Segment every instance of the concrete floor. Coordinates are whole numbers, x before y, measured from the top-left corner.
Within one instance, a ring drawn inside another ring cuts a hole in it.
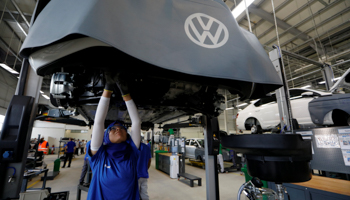
[[[172,179],[166,174],[161,171],[155,169],[155,163],[153,157],[151,166],[149,172],[150,177],[148,181],[148,192],[151,200],[166,200],[181,199],[185,198],[187,200],[201,200],[206,199],[206,185],[205,170],[200,167],[193,166],[187,161],[185,168],[186,172],[202,178],[202,186],[197,186],[195,180],[195,187],[190,187],[187,183],[187,181],[179,181],[176,179]],[[72,164],[70,168],[61,168],[60,174],[53,180],[47,181],[46,187],[51,187],[53,192],[70,191],[69,200],[76,200],[77,187],[83,163],[83,155],[73,158]],[[219,181],[220,199],[223,200],[236,199],[238,189],[245,181],[244,175],[239,172],[219,173]],[[47,155],[44,160],[50,170],[53,170],[53,161],[57,159],[57,155]],[[32,181],[28,183],[28,187],[35,188],[40,188],[42,184],[40,177],[36,177]],[[82,190],[81,195],[82,200],[86,199],[87,193]],[[225,163],[225,167],[230,165],[232,163]]]

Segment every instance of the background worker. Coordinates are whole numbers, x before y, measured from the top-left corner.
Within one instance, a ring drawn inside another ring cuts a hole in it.
[[[70,167],[73,155],[73,153],[74,153],[76,149],[76,145],[75,142],[72,141],[72,138],[70,138],[70,141],[66,144],[65,149],[65,153],[66,155],[63,166],[62,167],[62,168],[66,168],[65,167],[67,160],[69,160],[68,166],[66,167]]]
[[[143,200],[149,200],[148,191],[147,193],[148,188],[148,184],[147,186],[149,176],[148,171],[149,168],[151,164],[151,157],[152,159],[151,152],[149,146],[143,143],[141,143],[140,150],[141,152],[137,164],[138,181],[139,187],[140,199]]]
[[[222,152],[222,146],[220,142],[219,150],[219,154],[217,156],[218,163],[220,164],[221,170],[220,169],[221,173],[224,173],[225,172],[224,167],[223,157]]]
[[[84,158],[84,162],[80,178],[79,183],[79,184],[87,187],[88,185],[89,187],[89,183],[84,183],[84,179],[86,175],[88,169],[89,163],[89,158],[88,153],[86,153]],[[87,152],[86,149],[88,149],[91,142],[92,141],[88,141],[85,146],[85,151],[83,152]]]
[[[38,151],[43,151],[45,155],[48,154],[49,143],[43,139],[45,138],[43,136],[40,140],[38,147]]]

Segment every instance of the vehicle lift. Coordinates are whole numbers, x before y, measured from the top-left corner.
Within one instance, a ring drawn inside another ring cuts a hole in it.
[[[218,119],[215,117],[203,115],[197,118],[192,118],[190,122],[184,123],[165,124],[162,128],[179,128],[200,127],[204,127],[204,135],[205,147],[209,147],[205,149],[205,159],[206,181],[206,192],[207,200],[220,200],[219,193],[218,168],[217,157],[219,152],[220,140],[214,140],[214,134],[219,136],[219,128]]]
[[[23,59],[22,66],[18,83],[15,94],[12,99],[8,107],[0,137],[0,199],[19,199],[19,195],[21,191],[27,154],[27,148],[30,143],[30,139],[38,105],[39,96],[43,78],[37,75],[33,69],[29,65],[28,59]],[[205,145],[210,148],[205,149],[206,175],[206,185],[207,199],[214,200],[219,200],[219,190],[217,166],[217,157],[219,146],[218,141],[214,141],[213,134],[219,130],[218,121],[216,117],[207,116],[203,116],[200,124],[204,127]],[[32,25],[39,14],[49,2],[48,0],[38,0],[30,24]]]
[[[26,161],[28,148],[30,144],[30,141],[33,125],[36,115],[39,97],[39,93],[42,83],[42,77],[38,76],[30,66],[27,59],[23,59],[20,75],[15,94],[12,99],[8,107],[0,137],[0,199],[18,199],[22,187]],[[42,9],[47,5],[48,1],[38,0],[30,24],[32,24]]]

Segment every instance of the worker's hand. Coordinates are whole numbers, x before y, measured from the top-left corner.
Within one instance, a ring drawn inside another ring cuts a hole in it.
[[[114,86],[116,82],[113,77],[113,74],[109,71],[105,71],[104,74],[106,82],[105,87],[104,89],[109,91],[113,92],[114,88]]]
[[[123,97],[124,96],[129,94],[129,92],[128,87],[126,82],[122,75],[122,74],[109,71],[105,71],[104,76],[105,74],[106,84],[105,89],[108,90],[113,91],[113,90],[115,83],[118,87]]]
[[[129,91],[128,86],[126,82],[123,78],[120,77],[123,77],[119,74],[118,75],[117,74],[118,78],[116,83],[123,97],[127,95],[129,95]]]

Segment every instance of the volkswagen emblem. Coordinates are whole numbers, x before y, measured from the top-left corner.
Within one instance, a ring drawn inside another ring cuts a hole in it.
[[[217,48],[223,46],[228,40],[229,36],[227,27],[220,21],[208,15],[201,13],[196,13],[189,16],[186,20],[184,26],[185,31],[190,40],[196,44],[203,47],[208,48]]]

